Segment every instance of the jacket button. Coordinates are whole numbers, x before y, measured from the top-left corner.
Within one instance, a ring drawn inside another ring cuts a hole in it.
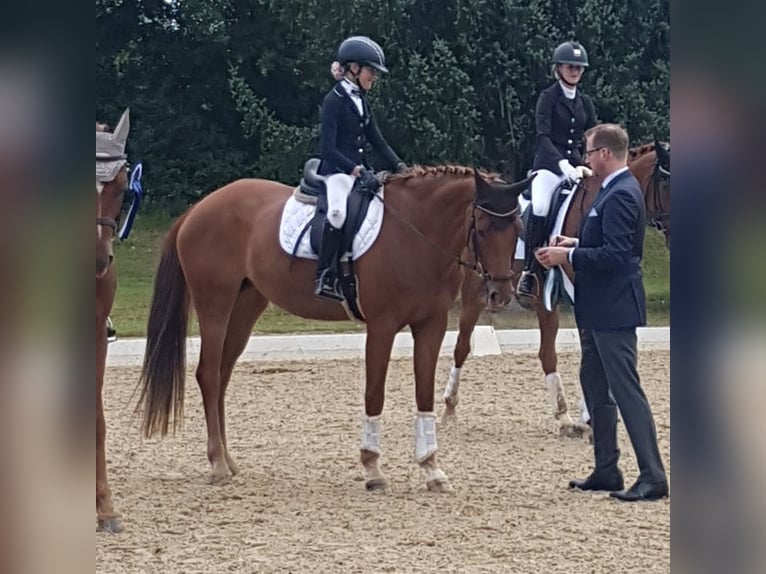
[[[570,134],[574,133],[574,129],[572,129],[574,128],[570,129]]]
[[[358,150],[360,154],[364,152],[363,148],[359,148],[359,150]]]
[[[574,123],[575,122],[575,118],[573,116],[571,119],[571,123]]]
[[[359,127],[363,128],[364,127],[364,123],[362,122],[360,122]]]
[[[570,155],[572,154],[572,150],[567,150],[567,154]]]

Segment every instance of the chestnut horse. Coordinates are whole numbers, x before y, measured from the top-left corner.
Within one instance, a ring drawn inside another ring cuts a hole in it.
[[[384,176],[383,206],[385,215],[376,242],[354,263],[358,282],[358,298],[366,327],[366,383],[360,455],[367,490],[385,489],[386,481],[378,466],[385,380],[395,335],[408,325],[413,336],[416,411],[414,415],[415,459],[425,472],[427,488],[438,492],[451,489],[447,477],[438,465],[434,403],[434,379],[438,355],[448,323],[448,313],[467,271],[483,286],[485,304],[491,308],[505,306],[512,296],[511,274],[519,194],[530,180],[510,185],[495,176],[464,167],[442,166],[426,168],[414,167],[404,173]],[[239,471],[227,448],[224,399],[235,362],[244,350],[253,327],[270,302],[291,313],[305,318],[332,321],[349,319],[342,305],[313,296],[316,261],[289,256],[278,243],[282,209],[295,190],[279,182],[251,179],[234,181],[205,197],[178,219],[167,235],[156,276],[148,325],[146,354],[140,380],[144,435],[167,434],[172,414],[174,431],[183,414],[186,363],[185,350],[189,309],[197,311],[202,346],[196,376],[203,399],[207,432],[207,453],[212,469],[210,480],[216,484]],[[465,247],[474,255],[475,265],[460,258]]]
[[[124,192],[129,186],[127,160],[125,149],[129,128],[129,112],[126,108],[112,134],[105,124],[96,123],[96,189],[97,193],[96,244],[96,347],[97,435],[96,502],[98,529],[116,533],[123,530],[119,514],[114,509],[107,476],[105,446],[106,429],[102,397],[107,351],[107,320],[115,298],[117,277],[114,265],[113,241],[118,232],[118,223],[122,209]]]
[[[644,193],[647,218],[647,224],[663,232],[668,248],[670,235],[670,150],[656,141],[629,150],[628,165],[631,172],[637,179]],[[554,417],[559,421],[561,435],[569,436],[581,436],[589,430],[585,425],[574,423],[568,413],[567,401],[557,366],[556,339],[559,327],[559,315],[557,306],[549,312],[539,299],[534,305],[541,334],[538,355],[544,373]],[[458,392],[461,370],[470,351],[470,337],[484,305],[484,296],[472,276],[467,276],[461,290],[461,308],[459,322],[459,333],[453,355],[454,360],[443,396],[446,416],[454,415],[458,399]],[[602,182],[596,176],[583,179],[577,187],[568,213],[564,221],[562,235],[577,238],[583,217],[589,211]],[[523,260],[514,260],[514,274],[518,276],[523,267]],[[574,272],[568,262],[563,268],[573,282]]]

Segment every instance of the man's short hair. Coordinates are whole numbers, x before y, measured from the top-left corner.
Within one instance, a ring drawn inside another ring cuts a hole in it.
[[[590,129],[586,133],[586,138],[592,138],[592,144],[593,148],[606,148],[618,159],[623,160],[627,157],[629,142],[628,132],[618,124],[605,123],[597,125]]]

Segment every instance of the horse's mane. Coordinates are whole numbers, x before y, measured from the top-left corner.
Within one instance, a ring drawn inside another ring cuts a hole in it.
[[[443,175],[454,175],[460,177],[473,177],[475,172],[474,168],[458,165],[422,166],[417,164],[410,167],[404,172],[393,174],[388,174],[386,181],[391,181],[408,180],[414,178]],[[503,181],[500,175],[496,173],[479,170],[479,175],[487,181],[494,182],[501,182]]]
[[[628,158],[630,161],[634,161],[638,158],[643,156],[655,150],[655,143],[651,142],[632,148],[628,150]]]

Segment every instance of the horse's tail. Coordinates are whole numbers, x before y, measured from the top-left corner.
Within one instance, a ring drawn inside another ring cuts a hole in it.
[[[159,432],[163,437],[168,433],[171,410],[173,415],[173,433],[182,422],[183,416],[186,361],[186,343],[189,309],[189,297],[186,279],[178,257],[177,240],[180,227],[187,215],[183,215],[174,225],[169,232],[164,244],[161,258],[155,277],[154,290],[148,323],[146,350],[139,384],[141,391],[138,404],[143,403],[143,433],[148,438]]]

